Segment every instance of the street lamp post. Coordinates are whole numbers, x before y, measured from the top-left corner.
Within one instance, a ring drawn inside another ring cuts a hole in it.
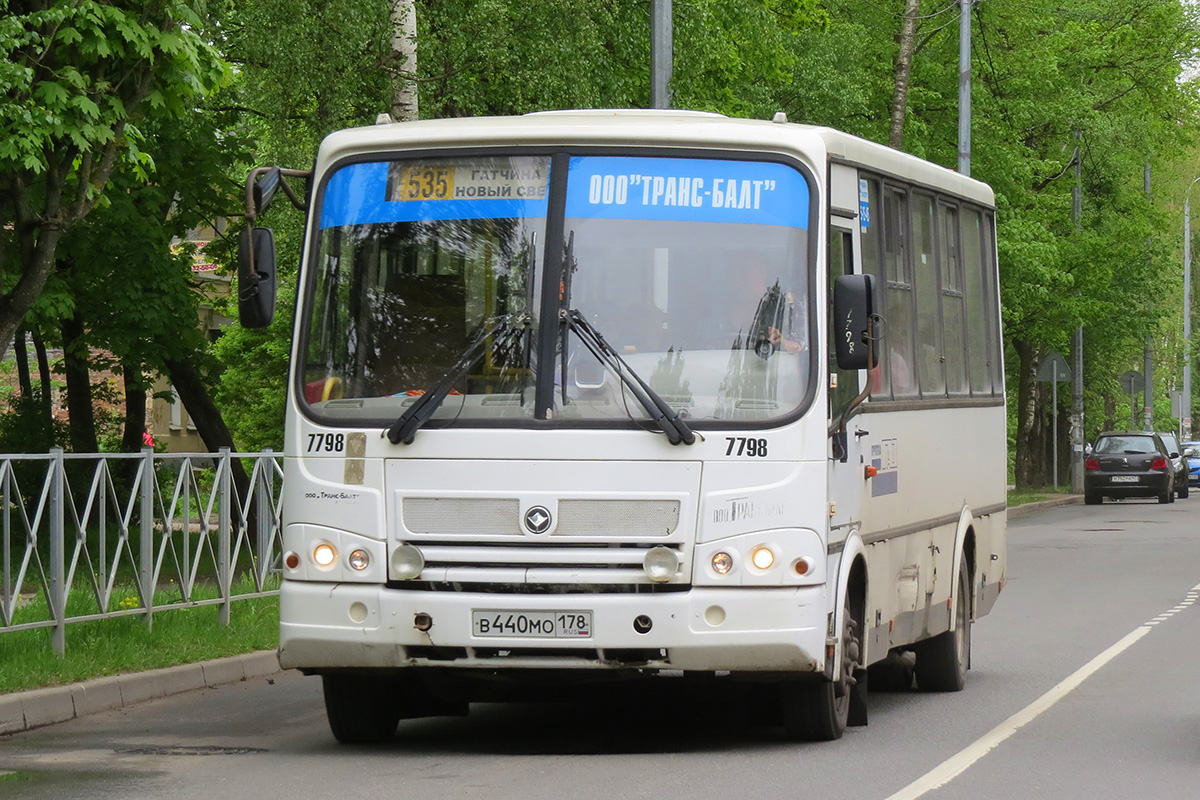
[[[1192,367],[1191,342],[1191,251],[1190,228],[1190,192],[1196,183],[1200,181],[1200,177],[1196,177],[1190,184],[1185,195],[1184,222],[1184,302],[1183,306],[1185,358],[1181,405],[1181,434],[1184,441],[1191,441],[1191,371]]]

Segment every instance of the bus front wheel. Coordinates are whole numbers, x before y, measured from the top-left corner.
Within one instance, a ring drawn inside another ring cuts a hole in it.
[[[865,724],[866,710],[866,672],[862,667],[862,625],[849,600],[849,591],[843,613],[840,678],[834,682],[826,680],[786,682],[780,686],[784,728],[787,738],[797,741],[829,741],[841,738],[848,724]]]
[[[394,736],[401,714],[402,693],[400,682],[395,679],[368,675],[348,674],[327,674],[322,676],[325,706],[330,729],[337,741],[343,744],[368,744],[388,741]]]

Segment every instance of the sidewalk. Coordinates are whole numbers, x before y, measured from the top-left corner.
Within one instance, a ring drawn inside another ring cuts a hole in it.
[[[141,702],[193,690],[218,686],[281,673],[275,650],[270,650],[137,673],[131,673],[97,678],[74,684],[0,695],[0,735],[15,733]]]

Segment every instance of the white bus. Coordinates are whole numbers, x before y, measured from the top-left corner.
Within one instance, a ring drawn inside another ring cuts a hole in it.
[[[992,191],[985,185],[914,157],[829,129],[692,111],[550,111],[518,117],[384,124],[334,133],[323,142],[312,173],[256,169],[247,184],[251,223],[280,186],[304,206],[285,179],[303,174],[311,180],[287,406],[280,663],[322,677],[329,724],[342,743],[390,739],[402,718],[465,713],[470,702],[549,695],[561,687],[612,679],[692,676],[757,683],[792,739],[833,739],[865,720],[868,665],[910,666],[922,690],[958,690],[966,677],[972,621],[991,609],[1005,578],[1005,414]],[[251,228],[243,237],[240,291],[244,324],[267,324],[275,291],[271,231]]]

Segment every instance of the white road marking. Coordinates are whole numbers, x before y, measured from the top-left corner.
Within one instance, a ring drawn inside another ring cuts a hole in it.
[[[1008,738],[1079,686],[1089,677],[1122,652],[1130,647],[1159,623],[1166,620],[1182,607],[1178,606],[1170,611],[1156,617],[1131,632],[1025,708],[1015,714],[960,752],[892,795],[886,800],[913,800],[948,783]],[[1199,584],[1189,591],[1187,604],[1191,603],[1200,589]]]

